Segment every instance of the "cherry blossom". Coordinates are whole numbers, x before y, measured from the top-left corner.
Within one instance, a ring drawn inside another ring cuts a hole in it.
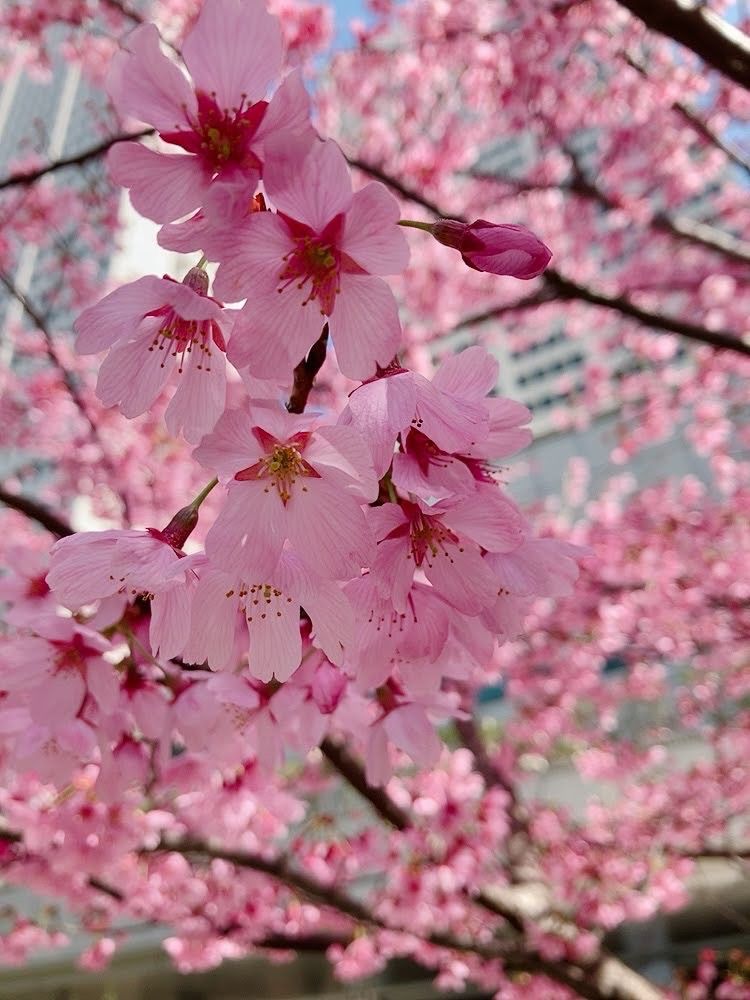
[[[148,23],[137,28],[125,39],[126,49],[115,57],[108,79],[108,91],[119,112],[152,124],[166,143],[183,148],[184,154],[163,154],[136,143],[119,143],[107,158],[113,180],[129,188],[134,207],[145,216],[161,223],[172,222],[212,200],[220,207],[227,197],[233,202],[251,199],[262,171],[265,142],[281,129],[306,126],[309,112],[307,98],[296,75],[288,78],[269,102],[264,99],[271,83],[281,75],[282,41],[278,23],[258,0],[208,0],[181,50],[193,84],[161,50],[156,26]]]
[[[401,331],[394,294],[381,276],[403,271],[409,258],[406,240],[397,227],[398,203],[382,184],[372,183],[352,194],[352,183],[344,156],[333,140],[310,142],[288,135],[269,142],[265,190],[278,212],[252,213],[238,235],[229,237],[221,247],[216,286],[219,293],[232,302],[248,296],[248,302],[238,318],[230,353],[232,362],[260,377],[273,377],[294,366],[319,337],[323,323],[328,322],[342,373],[362,380],[374,373],[376,365],[388,365],[400,345]],[[287,331],[283,340],[275,335],[280,325]]]
[[[205,437],[194,455],[200,463],[229,482],[227,496],[223,509],[206,537],[206,552],[218,568],[251,568],[257,576],[244,582],[251,585],[259,574],[264,578],[275,570],[286,541],[294,554],[326,578],[343,579],[352,575],[352,566],[369,565],[374,543],[361,505],[375,498],[377,487],[363,440],[350,428],[323,425],[257,404],[249,410],[227,410],[212,433]]]
[[[218,302],[208,295],[208,276],[201,268],[191,268],[180,284],[169,278],[145,277],[115,290],[96,305],[84,311],[76,322],[76,349],[83,354],[110,351],[101,366],[97,386],[97,394],[105,406],[117,405],[125,416],[133,417],[143,413],[154,401],[176,367],[180,377],[178,386],[166,411],[165,420],[171,433],[181,433],[194,444],[213,427],[225,406],[226,369],[225,354],[232,320]]]

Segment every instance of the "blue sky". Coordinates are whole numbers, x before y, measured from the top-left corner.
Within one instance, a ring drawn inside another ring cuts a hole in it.
[[[336,31],[334,43],[335,48],[347,47],[351,42],[351,35],[348,29],[349,21],[353,18],[368,19],[368,13],[365,0],[328,0],[334,10]]]

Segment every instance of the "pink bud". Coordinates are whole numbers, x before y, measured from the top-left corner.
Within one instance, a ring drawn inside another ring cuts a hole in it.
[[[451,220],[440,220],[431,226],[431,232],[438,241],[459,251],[467,265],[475,270],[516,277],[522,279],[530,279],[542,273],[549,263],[552,254],[548,247],[525,227],[508,224],[494,224],[481,219],[469,224]]]
[[[316,671],[311,686],[311,693],[316,704],[322,714],[331,714],[338,705],[347,685],[347,679],[345,675],[326,659],[323,659]]]
[[[191,268],[182,279],[182,283],[186,285],[198,294],[202,296],[207,296],[208,292],[209,282],[208,274],[201,268],[196,266]]]

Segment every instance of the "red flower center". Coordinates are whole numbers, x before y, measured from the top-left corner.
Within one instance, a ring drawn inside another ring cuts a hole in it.
[[[161,134],[163,139],[199,156],[208,170],[214,175],[227,166],[257,169],[260,165],[259,158],[248,148],[265,114],[268,104],[265,100],[245,107],[243,98],[239,107],[231,109],[221,109],[216,102],[215,97],[198,91],[196,95],[198,104],[197,118],[191,122],[192,130],[180,130]]]

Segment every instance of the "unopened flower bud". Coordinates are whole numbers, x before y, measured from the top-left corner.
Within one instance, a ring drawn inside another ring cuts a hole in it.
[[[197,266],[191,268],[183,278],[182,283],[188,286],[199,295],[204,296],[208,295],[209,277],[206,271],[202,268]]]
[[[552,254],[548,247],[525,227],[509,224],[495,224],[481,219],[469,224],[443,218],[429,227],[433,235],[440,243],[458,250],[466,264],[475,270],[525,279],[530,279],[542,273],[549,263]]]
[[[194,505],[188,505],[177,512],[166,527],[160,532],[155,532],[154,529],[149,529],[174,549],[179,551],[183,548],[184,544],[198,523],[199,515],[199,508]]]

